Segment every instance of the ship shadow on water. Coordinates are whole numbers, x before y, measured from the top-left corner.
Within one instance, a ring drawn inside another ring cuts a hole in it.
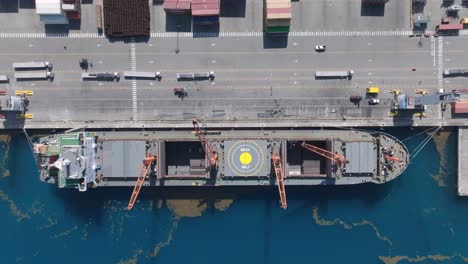
[[[245,187],[152,187],[142,189],[136,207],[142,204],[153,211],[157,211],[161,208],[167,208],[166,200],[190,200],[199,201],[195,204],[201,207],[206,205],[207,209],[206,213],[215,213],[215,202],[222,200],[234,200],[234,203],[248,203],[252,201],[265,201],[264,205],[268,208],[276,208],[280,210],[277,186],[265,187],[247,186]],[[361,201],[366,207],[374,207],[391,192],[395,181],[379,185],[370,183],[366,184],[342,186],[286,186],[288,202],[287,214],[303,213],[305,211],[311,212],[312,208],[318,206],[320,210],[326,210],[328,202],[335,201]],[[116,187],[91,189],[83,194],[74,189],[58,189],[51,185],[51,192],[64,202],[64,209],[73,215],[82,218],[84,222],[93,217],[99,225],[104,210],[111,202],[122,207],[112,209],[125,211],[132,192],[133,187]]]

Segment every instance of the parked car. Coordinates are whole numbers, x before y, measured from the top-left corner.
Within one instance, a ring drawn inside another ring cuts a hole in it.
[[[453,11],[455,12],[461,10],[461,6],[459,5],[452,5],[448,7],[447,10],[448,11]]]
[[[315,50],[318,52],[325,52],[326,48],[326,46],[324,45],[316,45]]]

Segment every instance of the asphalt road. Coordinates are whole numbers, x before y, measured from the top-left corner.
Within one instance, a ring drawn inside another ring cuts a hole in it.
[[[392,89],[400,89],[413,97],[417,89],[429,89],[431,93],[442,87],[448,90],[465,88],[462,78],[440,79],[440,69],[448,67],[462,67],[465,60],[464,47],[465,36],[437,38],[411,37],[399,34],[388,36],[349,36],[277,37],[269,38],[256,34],[250,37],[225,37],[191,38],[180,33],[180,37],[154,37],[145,42],[132,43],[112,42],[104,38],[2,38],[0,45],[0,72],[13,77],[12,61],[51,61],[54,65],[55,78],[53,82],[39,81],[12,82],[8,85],[0,84],[10,95],[16,90],[33,90],[35,95],[30,98],[29,112],[34,114],[34,119],[25,121],[28,127],[37,127],[48,124],[60,127],[69,127],[68,123],[86,121],[100,123],[118,121],[120,127],[140,121],[155,124],[163,122],[182,123],[193,117],[233,124],[233,121],[284,120],[283,124],[300,125],[305,120],[323,122],[329,120],[360,119],[365,125],[377,120],[395,121],[388,116]],[[319,0],[309,1],[293,2],[292,31],[376,31],[410,28],[410,6],[402,1],[391,1],[381,10],[365,10],[360,5],[360,0],[332,1]],[[221,7],[221,32],[262,32],[262,1],[224,1]],[[138,71],[160,71],[164,75],[161,82],[147,80],[110,82],[82,81],[78,63],[81,58],[86,58],[93,63],[92,72],[126,71],[132,69],[132,61]],[[165,16],[160,5],[152,5],[152,32],[177,31],[185,32],[193,30],[189,18],[182,16]],[[26,25],[0,26],[3,32],[42,32],[40,22],[31,13],[34,9],[19,8],[18,13],[1,14],[0,22],[26,16]],[[381,87],[381,105],[369,106],[363,101],[359,107],[349,102],[349,95],[364,95],[366,87],[374,85]],[[86,3],[83,7],[83,20],[80,26],[63,32],[96,32],[94,21],[94,6]],[[352,80],[314,80],[315,70],[348,70],[355,70]],[[211,70],[216,72],[215,81],[177,82],[175,75],[179,72],[199,72]],[[180,99],[173,94],[173,87],[185,87],[188,96]],[[441,115],[438,107],[429,106],[427,115],[438,120]],[[327,46],[326,53],[316,53],[314,47],[318,44]]]
[[[58,121],[111,120],[131,121],[133,107],[136,102],[138,120],[182,120],[194,117],[217,120],[255,120],[261,118],[308,119],[312,118],[339,119],[343,116],[369,119],[387,117],[390,106],[390,89],[401,89],[411,95],[419,88],[437,89],[437,68],[434,64],[438,41],[431,42],[430,38],[411,38],[403,36],[372,36],[368,37],[289,37],[285,48],[263,48],[272,43],[285,41],[278,37],[266,41],[262,37],[216,38],[179,38],[179,54],[174,52],[178,38],[155,38],[134,45],[137,71],[160,71],[163,75],[162,81],[140,80],[136,82],[136,98],[132,93],[132,81],[123,79],[118,82],[81,81],[80,58],[86,58],[94,64],[88,71],[122,71],[131,69],[131,45],[127,43],[110,43],[104,38],[64,39],[4,39],[0,47],[2,62],[0,72],[13,75],[11,63],[15,61],[51,61],[54,65],[55,78],[53,82],[42,81],[12,82],[9,93],[22,89],[34,90],[29,109],[35,118],[26,122]],[[359,107],[349,102],[349,95],[364,95],[365,88],[371,85],[381,86],[382,103],[378,106],[369,106],[363,102]],[[314,70],[341,70],[354,69],[356,75],[350,80],[314,80]],[[199,72],[211,70],[216,72],[215,81],[178,82],[175,74],[179,72]],[[444,56],[458,58],[463,56],[463,47],[455,38],[448,40],[455,48],[444,51]],[[187,98],[179,98],[173,95],[173,87],[183,87],[187,89]],[[316,44],[327,45],[326,53],[317,53],[314,49]],[[450,83],[450,87],[454,89],[463,87],[462,81]]]

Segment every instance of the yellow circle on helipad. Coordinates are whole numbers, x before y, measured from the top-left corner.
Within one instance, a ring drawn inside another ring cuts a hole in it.
[[[245,165],[250,164],[252,162],[252,158],[251,154],[247,152],[243,152],[239,157],[240,162]]]

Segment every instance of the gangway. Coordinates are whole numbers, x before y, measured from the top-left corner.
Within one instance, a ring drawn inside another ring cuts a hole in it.
[[[274,153],[272,157],[275,173],[277,181],[278,188],[280,199],[281,208],[286,209],[287,207],[287,203],[285,187],[284,182],[284,174],[281,163],[281,159],[278,153]]]
[[[205,153],[206,157],[209,161],[211,167],[214,168],[217,166],[218,156],[217,152],[216,152],[208,142],[206,138],[206,134],[205,130],[201,127],[199,125],[197,120],[196,119],[192,119],[192,124],[195,130],[195,133],[201,143]]]
[[[145,158],[143,159],[143,163],[141,167],[140,172],[138,177],[128,205],[128,210],[132,209],[137,199],[140,192],[142,186],[152,166],[156,161],[157,160],[156,156],[152,156],[151,154],[147,154]]]

